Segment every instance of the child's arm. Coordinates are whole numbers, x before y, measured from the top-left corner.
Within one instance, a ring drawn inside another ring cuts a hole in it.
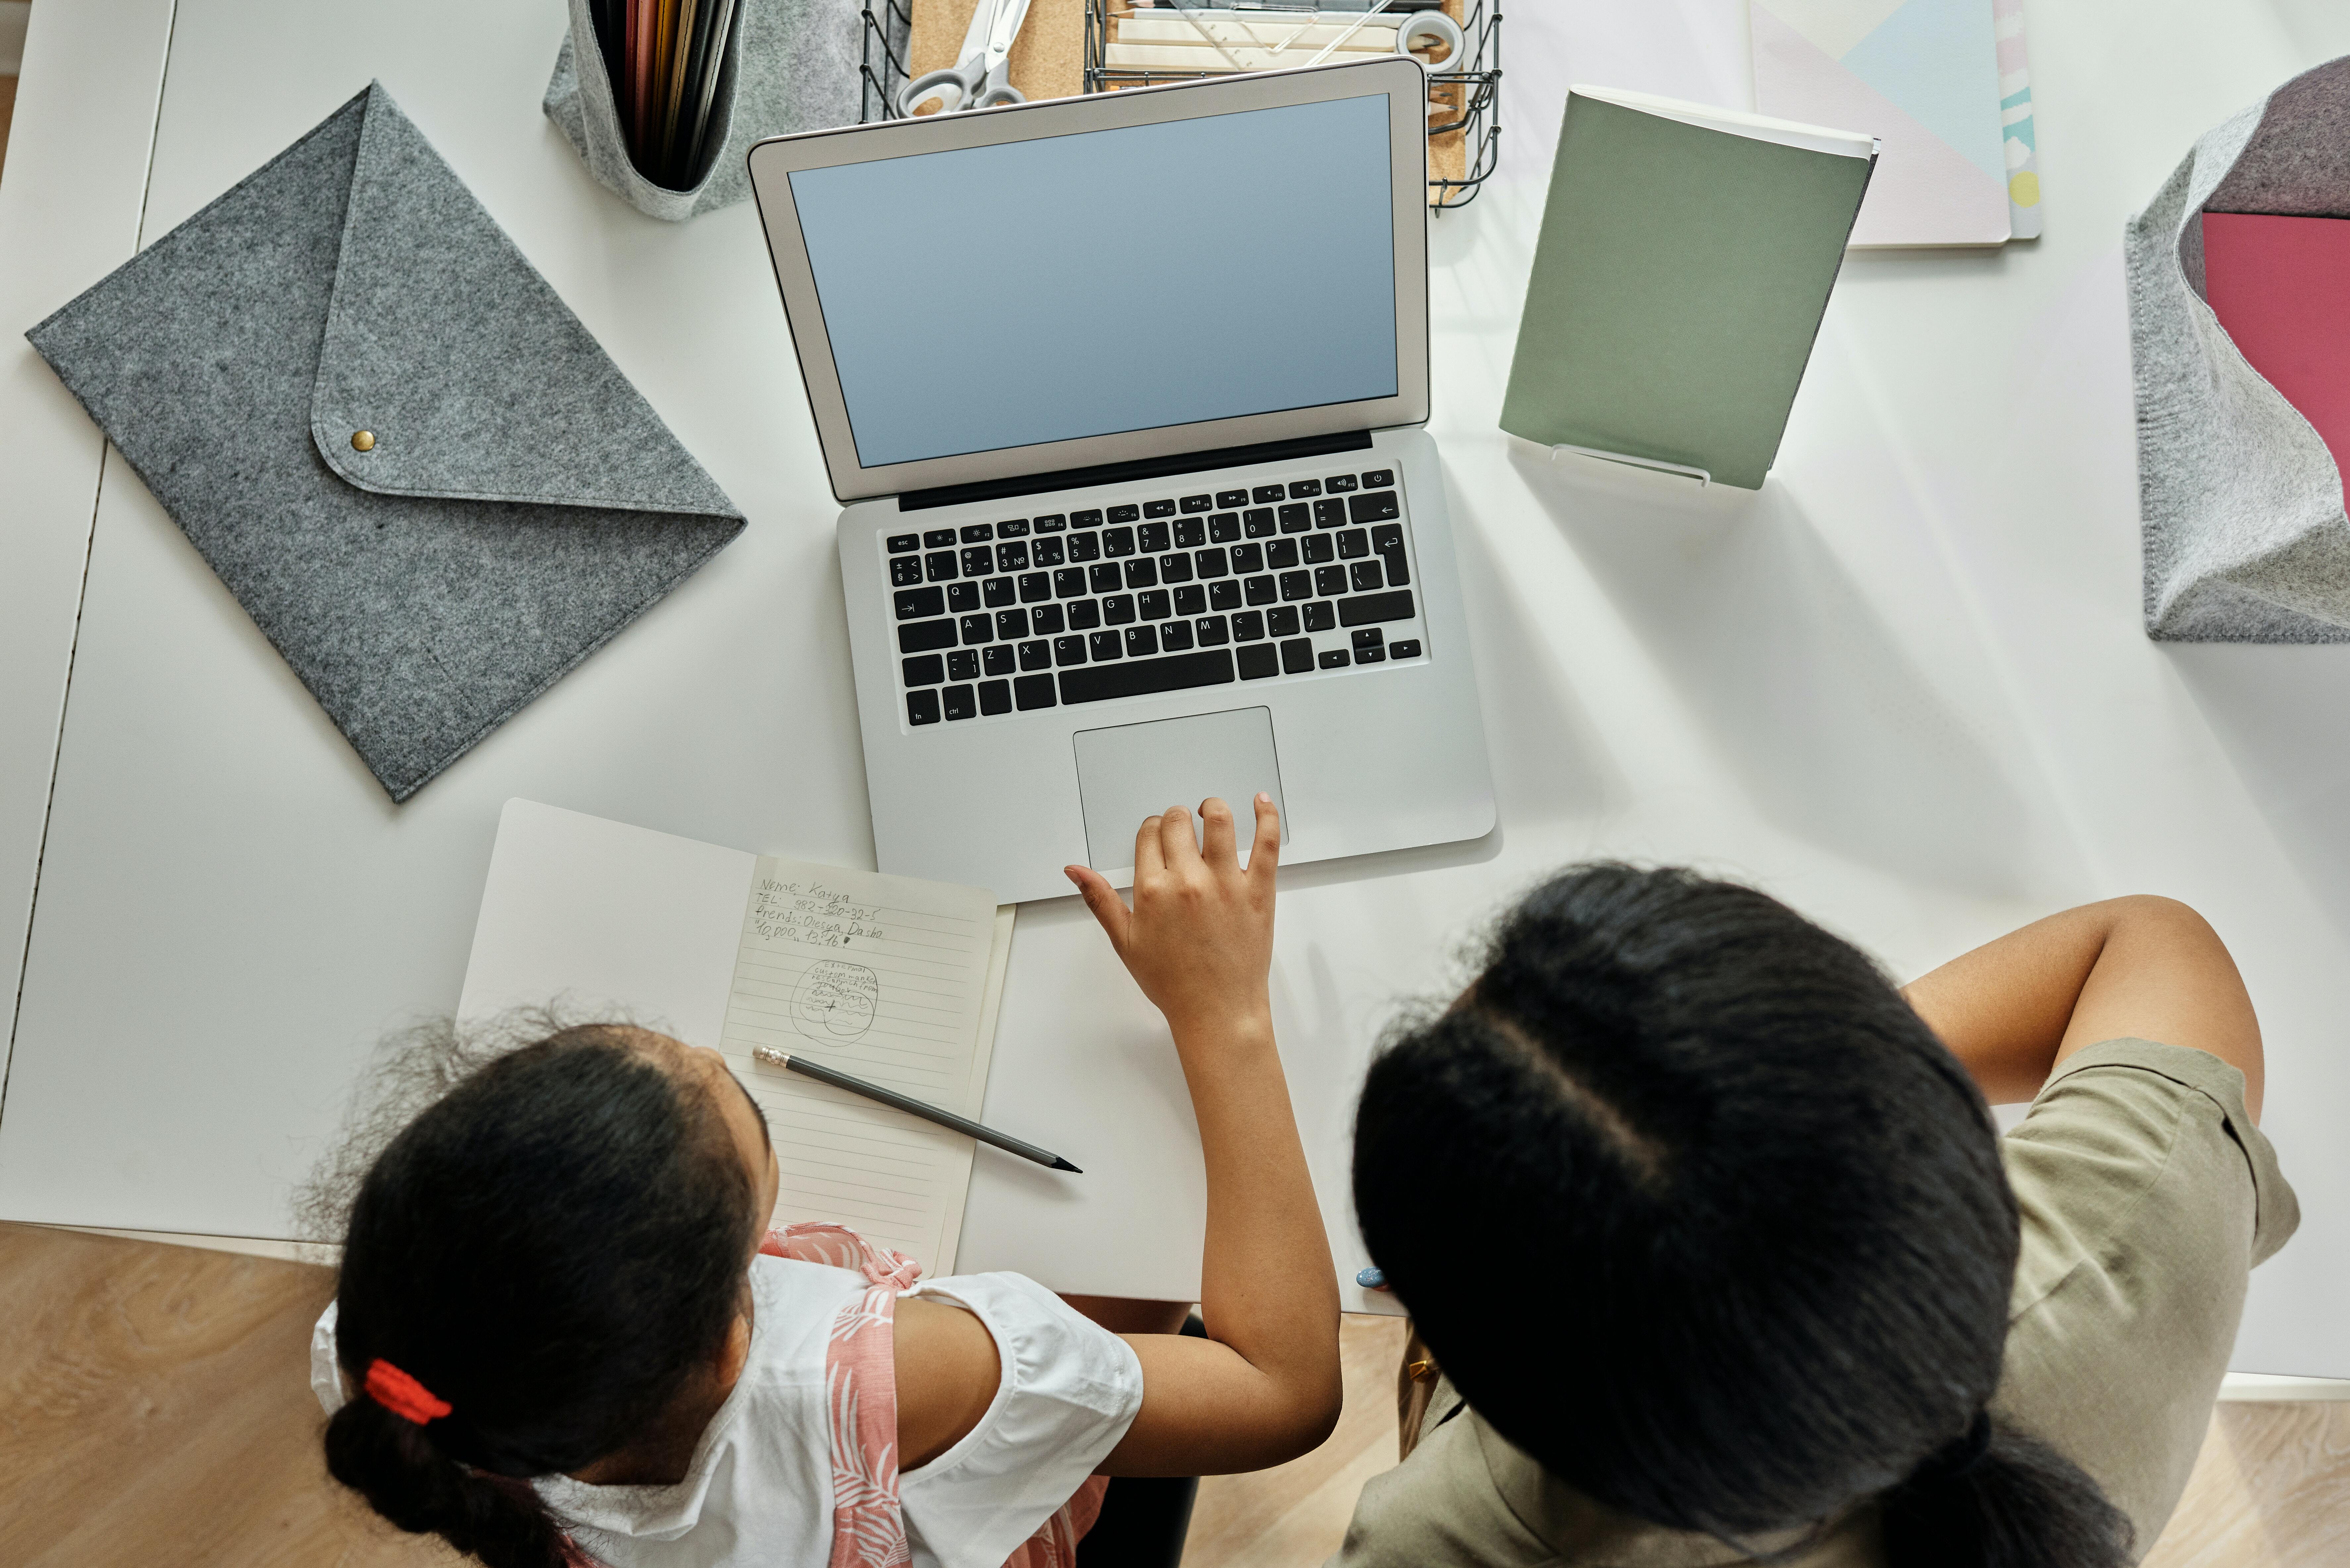
[[[1906,987],[1903,994],[1967,1067],[1991,1102],[2010,1103],[2032,1098],[2056,1064],[2088,1044],[2132,1036],[2208,1052],[2238,1067],[2246,1075],[2246,1107],[2257,1120],[2262,1088],[2262,1047],[2257,1018],[2234,962],[2215,932],[2194,910],[2174,900],[2139,895],[2084,906],[2036,922],[1941,966]]]
[[[1107,1475],[1192,1475],[1251,1469],[1282,1462],[1318,1445],[1334,1427],[1341,1404],[1335,1271],[1273,1037],[1268,986],[1280,822],[1269,796],[1259,794],[1251,865],[1239,868],[1232,812],[1220,800],[1203,803],[1205,851],[1195,842],[1190,814],[1179,807],[1145,822],[1138,837],[1133,910],[1097,872],[1074,866],[1067,871],[1143,992],[1167,1018],[1195,1107],[1208,1180],[1201,1310],[1208,1338],[1128,1334],[1145,1373],[1145,1400],[1128,1432],[1099,1469]]]

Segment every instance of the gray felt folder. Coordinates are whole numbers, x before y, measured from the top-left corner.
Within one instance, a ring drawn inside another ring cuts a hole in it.
[[[405,799],[702,566],[744,526],[742,515],[380,86],[372,86],[280,155],[26,335],[306,684],[395,801]]]

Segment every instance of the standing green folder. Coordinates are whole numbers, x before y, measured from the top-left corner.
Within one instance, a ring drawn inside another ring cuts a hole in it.
[[[1876,159],[1874,138],[1610,89],[1575,87],[1570,95],[1500,424],[1526,440],[1666,468],[1698,470],[1726,484],[1758,489],[1773,462]]]

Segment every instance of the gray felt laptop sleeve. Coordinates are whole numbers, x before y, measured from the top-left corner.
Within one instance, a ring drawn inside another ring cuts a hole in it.
[[[742,531],[743,517],[380,86],[372,85],[292,147],[26,334],[324,708],[395,801],[405,799],[638,617]]]

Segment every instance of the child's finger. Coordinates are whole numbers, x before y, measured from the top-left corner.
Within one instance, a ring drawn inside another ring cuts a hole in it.
[[[1280,821],[1279,813],[1269,794],[1260,792],[1255,798],[1256,826],[1247,874],[1253,878],[1261,877],[1269,886],[1277,867],[1280,841]]]
[[[1138,896],[1146,878],[1155,877],[1165,870],[1159,817],[1154,816],[1144,820],[1138,832],[1135,854],[1136,885]]]
[[[1065,866],[1065,873],[1077,888],[1086,904],[1113,944],[1114,950],[1124,953],[1131,916],[1125,904],[1107,879],[1090,867]]]
[[[1238,869],[1234,820],[1231,807],[1222,798],[1211,797],[1201,804],[1200,812],[1204,829],[1203,857],[1210,868],[1221,872]]]
[[[1188,810],[1179,805],[1170,807],[1159,817],[1162,857],[1165,865],[1170,871],[1187,871],[1200,863],[1200,853],[1191,815]]]

